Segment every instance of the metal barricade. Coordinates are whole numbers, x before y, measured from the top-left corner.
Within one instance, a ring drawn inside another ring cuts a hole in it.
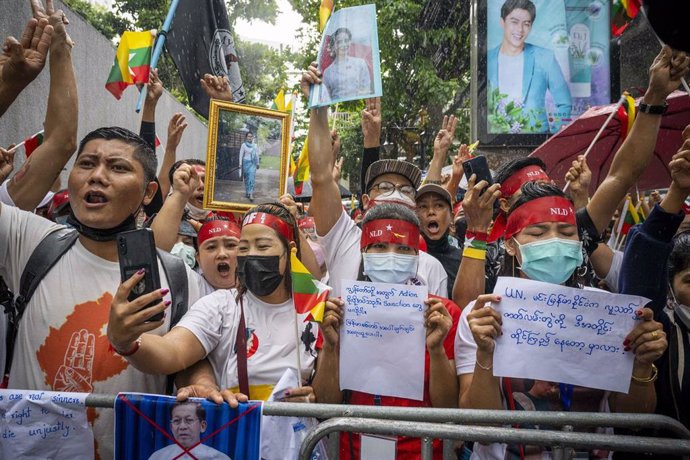
[[[268,402],[263,405],[263,414],[273,416],[314,417],[324,421],[308,433],[301,450],[302,458],[307,459],[317,442],[326,435],[337,432],[350,432],[387,435],[403,435],[422,439],[422,459],[432,458],[432,439],[444,439],[444,459],[455,458],[451,448],[452,440],[473,441],[485,443],[501,442],[548,446],[554,448],[554,458],[563,455],[563,448],[596,448],[632,452],[650,452],[680,455],[690,455],[690,431],[678,421],[668,417],[654,414],[555,412],[457,409],[316,404]],[[675,439],[573,432],[573,428],[592,428],[596,427],[622,428],[635,430],[646,429],[663,430],[677,437]],[[86,405],[92,407],[113,408],[116,395],[89,394],[86,399]],[[513,428],[506,428],[507,425],[539,425],[553,430],[536,430]]]

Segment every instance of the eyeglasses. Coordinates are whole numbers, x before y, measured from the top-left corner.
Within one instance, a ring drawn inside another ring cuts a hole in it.
[[[194,418],[188,417],[183,419],[179,418],[175,418],[171,420],[172,425],[177,426],[181,425],[183,423],[186,425],[190,425],[194,423],[200,419],[196,418]]]
[[[387,196],[392,194],[396,189],[402,194],[407,196],[413,199],[415,199],[417,192],[413,186],[409,185],[396,185],[386,181],[384,181],[379,183],[372,186],[371,189],[375,189],[383,196]]]

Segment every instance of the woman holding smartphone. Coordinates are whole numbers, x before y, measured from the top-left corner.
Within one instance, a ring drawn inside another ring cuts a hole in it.
[[[307,384],[315,363],[318,331],[318,325],[305,321],[308,314],[296,314],[292,298],[290,271],[290,251],[295,247],[300,258],[300,238],[294,217],[284,205],[276,202],[257,206],[247,213],[243,223],[238,249],[236,290],[218,290],[195,303],[175,327],[162,337],[146,333],[161,326],[162,321],[148,321],[151,317],[165,310],[167,305],[161,301],[164,292],[156,291],[128,303],[127,295],[145,274],[136,274],[120,286],[112,304],[108,329],[108,337],[115,351],[126,358],[137,369],[150,374],[172,374],[187,369],[205,358],[210,362],[214,374],[195,372],[186,383],[194,385],[194,395],[209,396],[222,389],[223,397],[233,403],[242,386],[245,394],[253,399],[267,399],[287,368],[297,368],[299,354],[303,382]],[[301,402],[315,401],[311,386],[290,389],[286,400]],[[295,339],[295,321],[299,330],[300,344]],[[152,301],[161,302],[153,307],[141,310]]]

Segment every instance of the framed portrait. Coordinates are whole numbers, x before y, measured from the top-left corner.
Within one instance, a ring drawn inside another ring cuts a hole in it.
[[[177,402],[174,397],[131,393],[121,393],[116,397],[115,410],[115,460],[133,459],[166,460],[177,458],[190,458],[222,460],[259,460],[261,446],[262,402],[253,401],[240,404],[238,408],[232,409],[228,404],[216,404],[201,398],[191,398],[183,402]]]
[[[610,3],[604,0],[476,0],[477,41],[473,49],[476,73],[473,95],[476,120],[473,133],[483,145],[500,145],[537,146],[562,127],[574,120],[592,106],[605,105],[618,98],[617,59],[618,51],[611,42]]]
[[[257,204],[276,200],[285,193],[288,162],[289,132],[289,114],[264,108],[213,100],[210,105],[204,200],[204,209],[237,212],[244,212]]]
[[[317,59],[318,66],[322,73],[322,84],[312,86],[309,103],[310,107],[320,107],[347,101],[382,96],[382,88],[375,4],[366,5],[339,9],[332,14],[323,32]]]

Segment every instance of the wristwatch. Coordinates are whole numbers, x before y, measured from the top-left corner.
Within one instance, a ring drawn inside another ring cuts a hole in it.
[[[664,105],[649,105],[643,102],[640,102],[638,109],[639,112],[654,115],[661,115],[665,114],[668,109],[668,103],[664,102]]]

